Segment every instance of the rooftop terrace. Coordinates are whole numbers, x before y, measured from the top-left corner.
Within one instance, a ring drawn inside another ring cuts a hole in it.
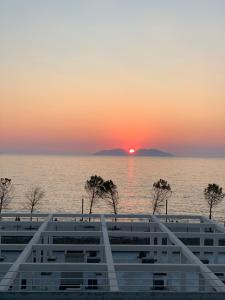
[[[0,224],[0,292],[59,292],[81,293],[88,292],[138,292],[159,293],[163,291],[180,293],[225,293],[225,228],[218,224],[202,216],[193,216],[171,215],[167,216],[139,215],[116,215],[103,215],[98,214],[88,215],[59,213],[47,214],[41,213],[33,214],[32,222],[28,213],[2,213]]]

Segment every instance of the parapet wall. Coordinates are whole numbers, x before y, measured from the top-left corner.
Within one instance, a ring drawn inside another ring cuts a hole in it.
[[[224,293],[205,293],[201,292],[195,293],[183,293],[175,292],[177,293],[169,292],[159,292],[155,293],[153,292],[149,293],[145,292],[99,292],[89,292],[83,293],[75,292],[44,292],[46,293],[38,292],[2,292],[1,295],[1,300],[41,300],[39,299],[46,300],[99,300],[182,300],[224,300]]]

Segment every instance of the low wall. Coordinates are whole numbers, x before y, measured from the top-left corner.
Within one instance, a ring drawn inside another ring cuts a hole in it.
[[[50,292],[0,292],[0,300],[61,300],[70,300],[74,299],[79,300],[182,300],[225,300],[225,293],[198,293],[160,292],[153,292],[149,293],[143,292],[138,293],[132,292],[84,292]]]

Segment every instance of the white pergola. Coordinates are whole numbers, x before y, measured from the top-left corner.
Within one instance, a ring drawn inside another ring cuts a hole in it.
[[[164,216],[121,214],[116,216],[117,223],[113,214],[95,214],[91,215],[66,213],[33,213],[33,221],[29,221],[30,213],[2,213],[0,223],[0,252],[20,251],[18,257],[12,262],[4,262],[4,256],[0,264],[0,274],[2,274],[0,284],[0,292],[11,290],[24,273],[57,272],[75,272],[91,273],[101,272],[107,276],[107,283],[104,288],[112,292],[118,292],[123,289],[121,282],[133,280],[130,274],[142,274],[149,276],[153,273],[158,274],[176,274],[180,276],[177,281],[183,286],[182,290],[188,292],[188,277],[190,273],[197,274],[200,292],[202,284],[204,290],[209,289],[216,292],[225,292],[225,286],[222,279],[214,273],[225,273],[225,264],[215,263],[218,254],[225,250],[224,246],[219,246],[219,239],[225,239],[225,231],[224,227],[202,216],[166,215],[167,223]],[[63,251],[98,251],[100,256],[100,262],[91,263],[83,262],[73,262],[69,263],[58,261],[48,262],[49,258],[54,257],[53,253]],[[166,252],[167,257],[165,262],[141,263],[137,261],[130,262],[124,261],[118,263],[115,258],[115,253],[124,254],[127,261],[135,252],[157,253],[159,258]],[[95,238],[100,242],[86,244],[64,244],[54,243],[54,239],[63,237],[88,239]],[[11,241],[15,237],[31,237],[27,244],[1,243],[5,237],[10,237]],[[203,253],[212,251],[214,259],[214,263],[204,264],[195,252]],[[185,245],[181,238],[196,238],[200,240],[200,245]],[[174,252],[180,252],[180,263],[172,263],[171,258]],[[134,244],[126,244],[118,242],[134,238],[138,241]],[[213,239],[213,246],[203,245],[206,239]],[[146,239],[150,242],[143,244],[137,242],[142,239]],[[20,222],[14,220],[16,216],[20,216]],[[129,289],[128,283],[125,288]],[[171,282],[175,280],[172,276]],[[112,242],[116,238],[116,243]]]

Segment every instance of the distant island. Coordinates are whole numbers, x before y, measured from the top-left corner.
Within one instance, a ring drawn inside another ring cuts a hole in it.
[[[162,157],[173,157],[174,155],[170,153],[166,152],[156,149],[140,149],[136,150],[133,154],[129,154],[129,152],[119,148],[115,148],[117,149],[102,150],[95,153],[94,154],[94,155],[99,156],[132,156],[143,156]]]
[[[156,149],[138,149],[135,154],[138,156],[155,156],[166,157],[170,157],[174,156],[173,154],[166,152]]]
[[[93,154],[95,155],[99,155],[102,156],[100,155],[109,156],[125,156],[129,154],[124,150],[122,149],[117,148],[119,149],[115,149],[103,150],[99,151]]]

